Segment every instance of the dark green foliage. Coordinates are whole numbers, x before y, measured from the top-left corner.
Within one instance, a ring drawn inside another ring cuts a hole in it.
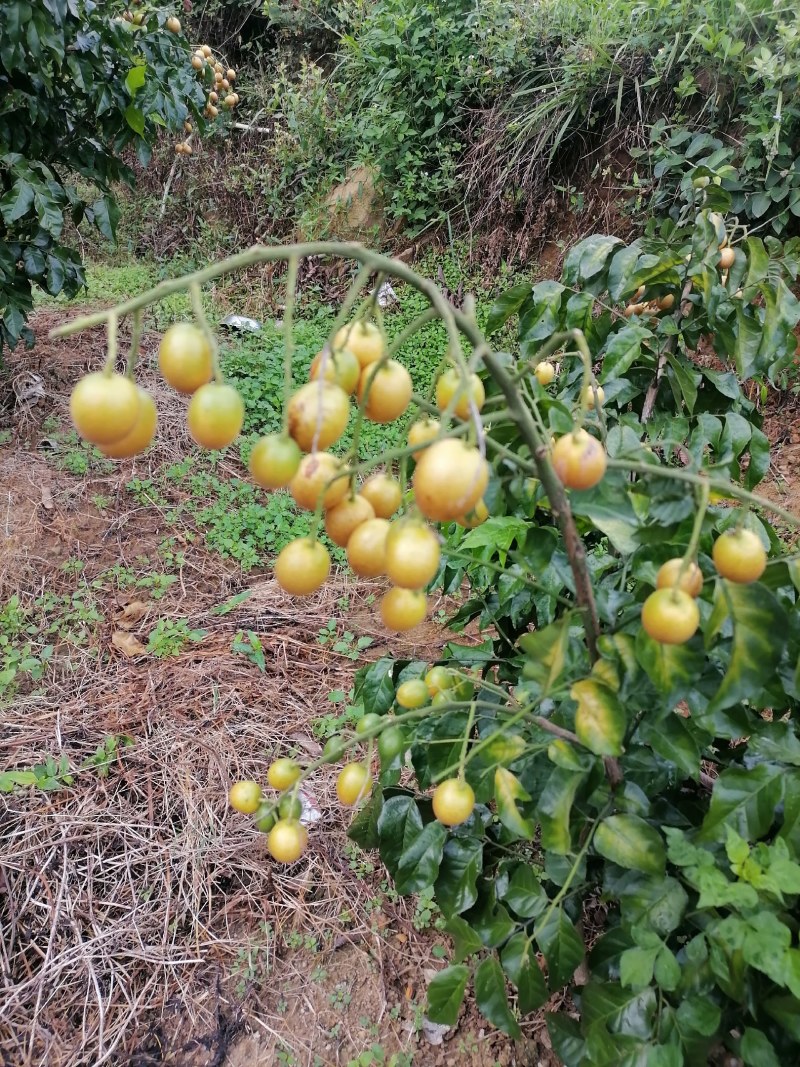
[[[132,182],[131,150],[145,166],[159,129],[179,130],[189,116],[200,131],[204,128],[202,86],[189,61],[190,53],[186,39],[163,28],[170,10],[149,11],[141,27],[121,19],[123,4],[98,4],[88,0],[10,0],[0,6],[0,346],[13,346],[23,333],[35,285],[52,294],[74,295],[84,282],[80,256],[66,236],[68,229],[86,222],[108,240],[113,240],[119,214],[113,189],[115,182]]]

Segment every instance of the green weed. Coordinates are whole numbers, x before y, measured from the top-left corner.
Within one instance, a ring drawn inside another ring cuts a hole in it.
[[[186,619],[160,619],[151,633],[148,640],[147,651],[158,658],[169,658],[179,655],[190,642],[197,643],[207,636],[207,631],[190,627]]]

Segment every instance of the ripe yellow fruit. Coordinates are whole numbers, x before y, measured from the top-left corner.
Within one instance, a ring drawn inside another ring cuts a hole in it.
[[[304,596],[311,595],[321,587],[330,572],[330,556],[324,546],[318,542],[313,542],[308,538],[299,538],[287,544],[277,557],[274,568],[274,575],[282,589],[291,595]]]
[[[166,29],[170,32],[176,34],[180,33],[182,28],[179,19],[172,15],[165,23]]]
[[[389,522],[382,518],[374,518],[360,524],[352,533],[347,543],[348,562],[355,574],[365,578],[375,578],[385,573],[386,541],[389,530]]]
[[[294,759],[287,758],[280,758],[272,763],[268,769],[267,779],[270,786],[279,791],[283,791],[289,788],[297,782],[301,775],[301,769]]]
[[[350,409],[347,393],[337,385],[324,380],[310,382],[298,389],[288,403],[288,426],[290,434],[304,451],[311,451],[312,447],[320,450],[325,449],[341,437],[347,425]]]
[[[368,365],[362,369],[357,391],[359,402],[364,404],[364,415],[373,422],[386,423],[393,421],[405,412],[411,399],[413,391],[412,379],[406,368],[396,361],[388,360],[377,368],[373,365]]]
[[[359,494],[345,499],[325,512],[325,529],[332,541],[340,547],[346,547],[351,536],[360,525],[375,518],[374,510],[368,500]]]
[[[416,503],[423,515],[433,521],[442,522],[457,519],[472,510],[482,497],[488,484],[489,474],[488,464],[476,448],[458,439],[448,438],[431,444],[419,457],[413,477]]]
[[[478,412],[482,409],[485,399],[485,390],[481,380],[476,373],[469,374],[465,385],[460,371],[456,368],[450,368],[439,377],[436,384],[436,404],[440,412],[444,412],[451,402],[454,396],[459,395],[453,410],[457,417],[465,420],[470,418],[473,405]]]
[[[488,519],[489,515],[489,511],[483,499],[480,499],[477,503],[466,515],[462,516],[456,520],[459,525],[468,529],[472,529],[480,525]]]
[[[356,356],[363,367],[380,359],[384,351],[384,342],[379,329],[372,323],[360,320],[340,328],[335,336],[333,345],[334,351],[343,348],[347,348]]]
[[[70,411],[73,422],[78,432],[85,440],[98,445],[106,445],[119,441],[133,429],[139,416],[140,398],[137,387],[133,381],[117,373],[93,372],[80,379],[73,390],[70,399]]]
[[[740,584],[748,584],[760,578],[767,566],[767,554],[758,535],[754,531],[744,528],[725,531],[716,539],[712,551],[712,557],[718,573],[723,577]]]
[[[261,801],[261,788],[255,781],[244,780],[235,782],[231,787],[229,793],[229,803],[236,810],[243,814],[254,814],[259,808]]]
[[[644,602],[641,616],[643,628],[652,639],[663,644],[683,644],[693,636],[699,625],[700,618],[698,606],[694,598],[681,590],[667,589],[663,588],[655,591]]]
[[[117,459],[133,457],[145,451],[154,437],[157,426],[157,413],[155,403],[148,392],[137,386],[140,403],[137,419],[132,429],[121,439],[108,444],[98,446],[105,457]]]
[[[423,591],[394,587],[387,592],[380,601],[380,612],[382,620],[387,629],[397,632],[403,632],[414,628],[424,620],[427,613],[427,597]]]
[[[385,558],[385,573],[394,585],[408,589],[419,589],[427,585],[434,577],[438,571],[440,559],[440,548],[439,539],[431,528],[419,522],[411,520],[401,520],[391,525],[386,539]]]
[[[307,847],[308,841],[308,834],[306,829],[297,819],[279,819],[269,833],[267,840],[267,848],[269,852],[276,861],[284,863],[292,863],[297,861],[303,854]]]
[[[196,70],[202,70],[204,66],[204,58],[200,56],[194,55],[192,58],[191,63],[192,67]]]
[[[656,579],[656,589],[662,589],[674,588],[683,564],[683,558],[677,557],[665,562],[659,569]],[[693,597],[697,597],[703,589],[703,575],[696,562],[691,562],[680,578],[679,588]]]
[[[555,368],[552,363],[545,361],[537,364],[534,369],[534,373],[540,385],[545,387],[552,383],[555,377]]]
[[[312,511],[316,509],[321,493],[323,508],[333,508],[343,500],[348,490],[348,478],[346,474],[341,474],[341,460],[327,452],[317,452],[303,457],[296,473],[289,483],[290,491],[298,507]]]
[[[407,442],[410,447],[419,449],[418,455],[423,450],[419,447],[429,444],[437,438],[440,428],[440,422],[432,418],[424,418],[413,423],[409,430],[407,438]]]
[[[734,249],[728,246],[721,249],[720,256],[719,265],[721,269],[726,270],[733,266],[735,259],[735,254]]]
[[[595,405],[602,406],[605,399],[605,395],[603,387],[599,385],[591,385],[584,390],[583,396],[589,409],[593,409]]]
[[[343,805],[351,806],[370,795],[372,787],[369,771],[364,764],[351,762],[343,766],[337,778],[336,787],[337,796]]]
[[[370,477],[362,486],[358,493],[370,502],[377,517],[387,519],[394,515],[402,502],[402,492],[399,482],[385,471]]]
[[[203,55],[206,59],[210,58],[212,55],[212,50],[208,44],[201,46],[201,50]]]
[[[434,791],[432,799],[433,810],[437,820],[447,826],[456,826],[467,820],[473,812],[475,804],[475,797],[474,792],[468,783],[456,778],[451,778],[440,783]]]

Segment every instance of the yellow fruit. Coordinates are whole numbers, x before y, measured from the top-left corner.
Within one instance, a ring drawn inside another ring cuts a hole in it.
[[[344,347],[354,353],[363,367],[380,359],[384,351],[384,342],[379,329],[372,323],[360,320],[340,328],[335,336],[333,346],[335,351]]]
[[[296,783],[301,776],[301,769],[294,759],[286,758],[280,758],[272,763],[268,769],[267,779],[270,786],[279,791],[284,791]]]
[[[346,547],[350,538],[358,526],[376,517],[374,511],[368,500],[360,495],[356,495],[344,499],[325,513],[325,529],[332,541],[340,547]]]
[[[663,644],[683,644],[693,636],[699,626],[700,616],[696,601],[687,593],[679,590],[661,588],[657,590],[646,599],[642,608],[642,625],[647,634],[654,640]]]
[[[767,554],[758,535],[754,531],[744,528],[725,531],[716,539],[712,551],[712,557],[718,573],[723,577],[737,583],[748,584],[760,578],[767,566]]]
[[[295,863],[303,854],[308,844],[308,834],[306,828],[296,819],[279,819],[269,833],[267,840],[267,848],[272,857],[277,861],[283,863]]]
[[[450,778],[440,783],[434,791],[432,799],[433,810],[437,820],[447,826],[459,825],[468,819],[474,810],[475,802],[474,792],[468,783],[456,778]]]
[[[402,632],[412,629],[423,621],[427,612],[427,598],[422,590],[412,590],[398,587],[394,587],[387,592],[380,601],[380,612],[382,620],[387,629],[397,632]]]
[[[355,574],[365,578],[375,578],[385,573],[386,541],[389,530],[389,522],[382,518],[375,518],[359,524],[351,535],[347,543],[348,562]]]
[[[330,557],[325,547],[318,542],[313,542],[308,538],[299,538],[287,544],[277,557],[274,568],[275,577],[282,589],[291,595],[304,596],[311,595],[321,587],[330,572]]]
[[[360,763],[348,763],[343,766],[337,778],[336,787],[337,796],[343,805],[351,806],[366,798],[371,793],[372,785],[369,772],[365,765]]]
[[[315,511],[321,495],[323,508],[333,508],[344,499],[348,490],[348,475],[340,473],[342,465],[340,459],[326,452],[316,452],[303,457],[296,473],[289,483],[290,491],[297,505],[305,510]]]
[[[377,517],[387,519],[391,517],[398,509],[402,500],[402,492],[399,482],[387,473],[383,472],[371,477],[363,484],[359,492],[371,505]]]
[[[481,380],[475,372],[468,375],[466,385],[460,371],[455,368],[450,368],[439,377],[436,384],[436,403],[439,410],[444,413],[454,396],[458,395],[458,399],[453,410],[457,417],[465,420],[470,418],[473,404],[477,411],[481,410],[485,401],[485,390]]]
[[[303,451],[324,450],[339,439],[346,429],[350,411],[347,393],[337,385],[327,381],[313,381],[301,387],[291,398],[288,405],[288,427],[290,433]]]
[[[258,809],[261,802],[261,787],[254,781],[245,780],[235,782],[229,790],[229,803],[236,810],[244,814],[254,814]]]
[[[407,441],[408,445],[412,448],[419,449],[418,455],[422,450],[421,446],[430,444],[437,438],[440,428],[440,421],[430,418],[423,418],[413,423],[408,432]]]
[[[94,444],[105,445],[115,443],[128,435],[134,427],[139,416],[140,398],[138,389],[133,381],[116,373],[93,372],[80,379],[73,390],[70,399],[70,411],[73,423],[81,437]]]
[[[157,425],[157,413],[155,404],[149,393],[141,387],[137,387],[140,403],[137,419],[132,429],[122,438],[109,444],[97,446],[106,457],[117,459],[133,457],[145,451],[154,437]]]
[[[552,383],[555,377],[555,366],[551,363],[546,361],[538,363],[534,369],[534,373],[540,385],[545,387]]]
[[[674,588],[683,564],[683,558],[677,557],[665,562],[659,569],[656,579],[656,589],[662,589]],[[693,597],[697,597],[703,589],[703,575],[697,563],[691,562],[680,578],[679,588]]]
[[[476,448],[460,440],[451,438],[438,441],[428,447],[419,457],[413,476],[416,503],[423,515],[431,520],[441,522],[457,519],[472,510],[481,498],[488,484],[489,474],[488,464]]]
[[[589,409],[593,409],[595,405],[602,406],[605,399],[605,394],[602,386],[588,386],[582,395],[585,397],[586,403]]]

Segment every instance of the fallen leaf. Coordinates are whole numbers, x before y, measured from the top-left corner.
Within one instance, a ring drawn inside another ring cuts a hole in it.
[[[140,621],[148,613],[148,604],[140,600],[134,600],[127,604],[119,615],[115,619],[116,624],[123,629],[130,629]]]
[[[115,631],[112,635],[111,641],[114,647],[120,650],[127,657],[132,658],[137,656],[146,655],[147,651],[144,645],[131,633],[124,631]]]
[[[41,505],[47,510],[52,510],[54,506],[53,496],[51,491],[48,487],[43,485],[41,488]]]

